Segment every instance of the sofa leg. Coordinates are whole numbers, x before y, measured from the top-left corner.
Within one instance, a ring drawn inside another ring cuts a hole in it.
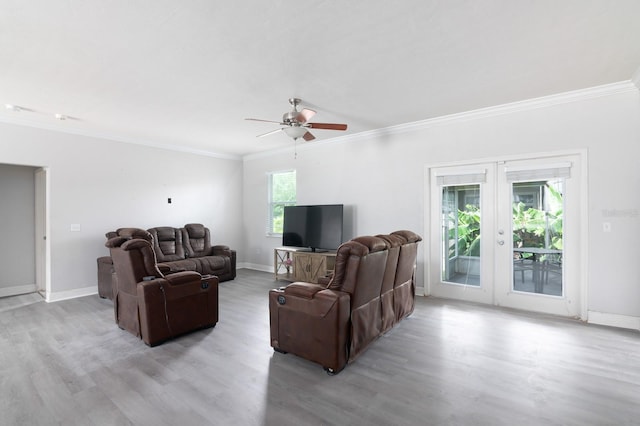
[[[339,373],[339,371],[335,371],[334,369],[327,367],[325,367],[324,370],[329,376],[333,376]]]

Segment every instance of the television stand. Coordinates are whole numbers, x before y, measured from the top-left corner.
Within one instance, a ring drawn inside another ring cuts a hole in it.
[[[279,247],[274,249],[274,268],[275,280],[283,279],[289,281],[299,281],[317,283],[320,277],[324,277],[333,272],[335,265],[336,251],[329,251],[315,252],[293,247]]]

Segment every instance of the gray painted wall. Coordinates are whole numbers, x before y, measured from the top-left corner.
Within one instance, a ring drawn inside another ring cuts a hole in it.
[[[97,293],[97,257],[108,255],[108,249],[104,246],[106,232],[122,227],[139,227],[145,229],[156,226],[180,227],[187,223],[203,223],[211,229],[214,244],[226,244],[238,251],[238,257],[242,256],[242,162],[113,141],[22,126],[0,123],[0,163],[33,165],[47,168],[49,181],[48,196],[49,233],[47,242],[50,246],[50,287],[46,299],[51,301]],[[166,203],[171,196],[172,204]]]

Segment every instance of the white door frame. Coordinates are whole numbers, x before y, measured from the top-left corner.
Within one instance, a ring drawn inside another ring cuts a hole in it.
[[[36,290],[44,296],[46,301],[49,301],[51,290],[51,281],[49,223],[49,189],[50,185],[49,174],[49,170],[46,166],[35,170],[35,248]]]
[[[579,241],[584,242],[588,241],[588,165],[587,150],[569,150],[561,151],[527,154],[528,155],[507,156],[495,158],[425,165],[424,190],[425,199],[424,216],[424,229],[430,234],[432,227],[432,204],[434,196],[431,192],[431,170],[435,168],[450,167],[472,167],[479,164],[492,163],[498,163],[510,161],[543,159],[564,156],[578,156],[581,165],[576,171],[580,180],[579,193],[579,229],[577,237]],[[574,264],[579,296],[573,301],[578,307],[576,316],[583,320],[587,320],[588,292],[588,245],[583,243],[576,258],[578,265]],[[432,291],[433,268],[440,268],[438,260],[439,252],[434,253],[430,243],[425,245],[424,262],[425,266],[424,275],[424,292],[426,296],[431,295]]]

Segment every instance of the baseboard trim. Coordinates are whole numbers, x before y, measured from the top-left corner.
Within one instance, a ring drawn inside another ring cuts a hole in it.
[[[607,326],[636,330],[640,330],[640,317],[629,316],[616,314],[606,313],[594,311],[588,311],[588,323]]]
[[[96,295],[98,292],[97,285],[88,287],[76,289],[65,291],[48,293],[45,298],[46,302],[54,302],[92,295]]]
[[[241,263],[237,265],[238,269],[242,268],[264,272],[268,272],[273,273],[274,269],[273,265],[265,265],[249,263]]]
[[[35,284],[29,284],[27,285],[23,285],[15,286],[0,288],[0,297],[4,297],[24,294],[36,292],[37,288]]]

